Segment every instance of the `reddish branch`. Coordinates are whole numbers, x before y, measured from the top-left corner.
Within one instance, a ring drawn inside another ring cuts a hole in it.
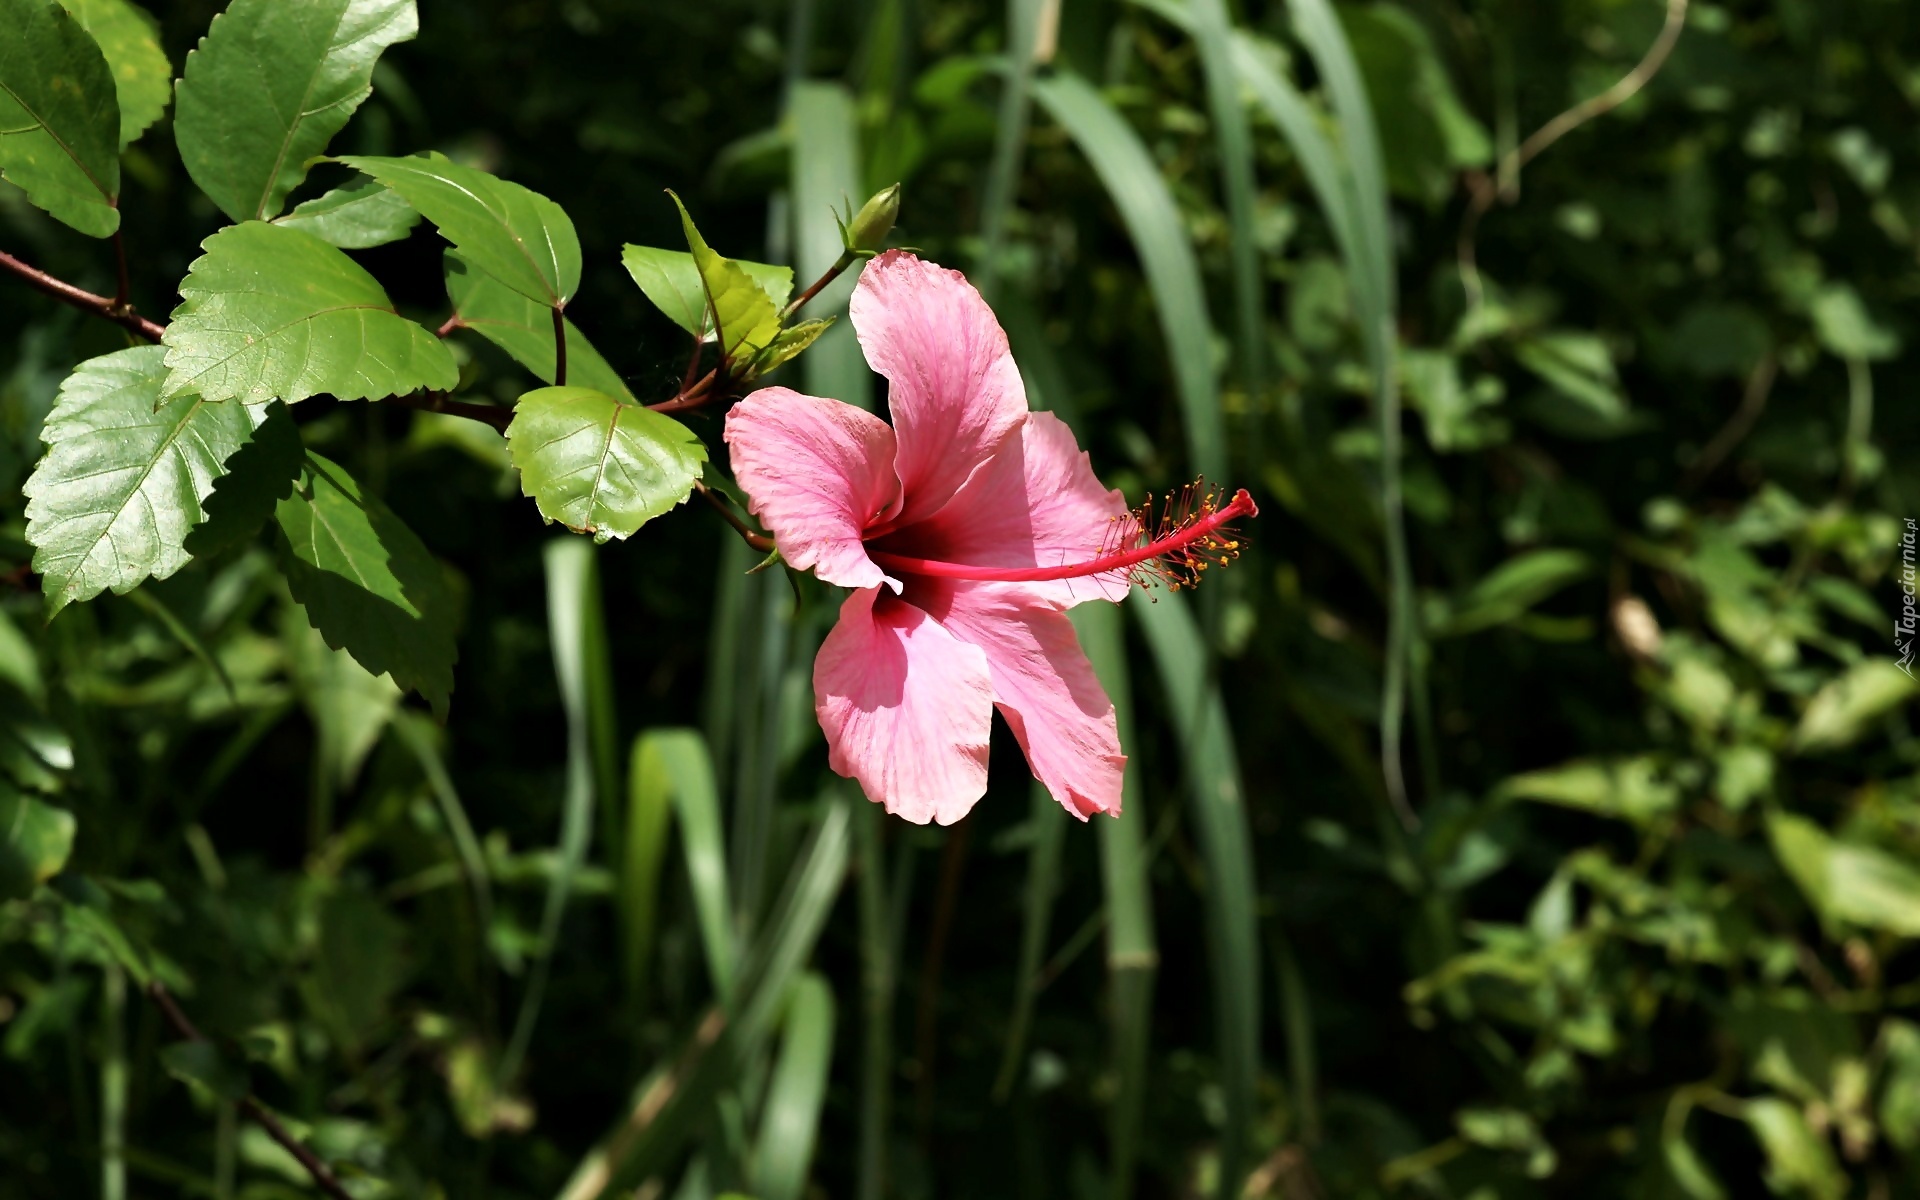
[[[137,314],[131,306],[81,289],[56,278],[4,252],[0,252],[0,268],[12,273],[39,290],[70,305],[120,325],[139,337],[154,343],[159,343],[165,330],[162,326]]]
[[[354,1200],[328,1166],[286,1129],[282,1123],[249,1092],[238,1101],[241,1110],[264,1129],[271,1138],[297,1160],[323,1192],[337,1200]],[[205,1037],[180,1008],[163,984],[156,980],[147,987],[147,992],[180,1037],[190,1042],[205,1042]]]

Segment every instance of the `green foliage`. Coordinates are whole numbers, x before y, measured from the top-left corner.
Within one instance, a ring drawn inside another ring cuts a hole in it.
[[[765,269],[758,275],[713,251],[703,239],[677,194],[674,198],[704,299],[705,322],[727,356],[751,357],[770,344],[782,325],[778,311],[791,284],[791,273],[779,268]],[[643,278],[654,278],[661,298],[647,292],[658,306],[664,298],[673,302],[676,309],[668,314],[686,329],[684,306],[688,293],[683,271],[672,271],[673,260],[645,257],[647,272],[636,272],[633,259],[623,255],[644,292],[648,290]]]
[[[249,441],[258,411],[236,403],[212,403],[191,392],[162,398],[167,376],[161,347],[135,347],[87,361],[66,379],[41,431],[50,449],[22,490],[29,499],[27,538],[35,547],[34,568],[44,577],[49,614],[108,589],[123,594],[149,578],[167,578],[190,561],[186,543],[229,459]]]
[[[277,503],[274,514],[285,543],[288,586],[331,648],[347,650],[371,675],[390,675],[397,686],[420,691],[439,712],[445,712],[452,689],[457,611],[442,568],[415,534],[375,497],[364,495],[359,484],[340,467],[311,453],[289,496]]]
[[[361,249],[387,244],[403,238],[420,221],[420,215],[397,192],[378,182],[369,182],[347,187],[336,188],[316,198],[300,203],[290,212],[273,220],[277,225],[299,229],[341,249]]]
[[[648,521],[687,500],[706,460],[705,445],[678,421],[590,387],[564,386],[538,389],[521,397],[507,432],[514,463],[520,471],[523,491],[535,500],[543,517],[603,540],[628,537]]]
[[[420,158],[345,157],[338,160],[385,184],[437,227],[467,261],[519,294],[553,309],[563,309],[581,282],[581,252],[573,224],[558,204],[521,186],[453,162],[436,153]]]
[[[36,887],[57,875],[67,862],[72,851],[76,824],[74,816],[0,779],[0,901],[23,899],[31,895]]]
[[[59,0],[79,24],[92,37],[105,58],[114,78],[120,121],[120,144],[123,149],[160,118],[171,98],[171,65],[159,43],[159,29],[149,12],[128,0]]]
[[[417,16],[413,0],[328,0],[290,5],[270,0],[233,0],[186,59],[178,87],[175,128],[183,165],[199,188],[235,222],[272,219],[281,212],[287,195],[304,179],[309,166],[370,95],[375,62],[389,46],[416,36]]]
[[[0,176],[20,188],[31,202],[75,229],[94,237],[107,237],[119,227],[120,162],[121,124],[114,73],[83,22],[53,0],[6,0],[0,7],[0,22],[10,32],[0,47]]]
[[[165,399],[194,392],[210,401],[237,399],[255,405],[278,399],[290,404],[324,392],[342,399],[374,399],[420,389],[450,390],[457,381],[457,369],[447,348],[425,328],[399,315],[376,279],[341,251],[307,232],[251,220],[208,237],[180,288],[183,300],[167,330]]]
[[[460,326],[474,331],[505,351],[541,381],[552,384],[556,367],[556,349],[551,308],[512,289],[470,263],[457,251],[448,251],[445,257],[445,275],[448,294]],[[569,382],[604,392],[630,402],[635,398],[625,382],[570,321],[564,321]]]

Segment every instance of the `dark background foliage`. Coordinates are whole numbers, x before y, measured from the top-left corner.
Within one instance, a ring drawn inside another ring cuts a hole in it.
[[[1391,193],[1405,458],[1385,468],[1356,280],[1296,145],[1252,114],[1252,241],[1234,235],[1204,57],[1164,6],[1068,0],[1041,80],[1090,79],[1153,157],[1204,278],[1210,338],[1172,342],[1138,241],[1081,135],[1037,104],[997,257],[982,236],[1010,25],[1049,5],[899,0],[790,6],[753,0],[425,0],[419,39],[393,47],[333,153],[444,151],[558,200],[577,224],[588,267],[571,315],[643,400],[673,394],[687,345],[618,269],[620,244],[679,245],[672,187],[724,254],[786,262],[795,243],[792,181],[836,136],[788,109],[796,78],[842,85],[860,159],[846,199],[904,184],[898,244],[983,275],[1036,395],[1071,418],[1103,478],[1134,496],[1191,480],[1177,364],[1218,372],[1233,474],[1263,505],[1248,555],[1195,599],[1228,740],[1150,638],[1152,616],[1122,625],[1141,876],[1114,873],[1115,843],[1028,795],[1017,746],[997,729],[989,796],[954,830],[918,829],[854,806],[852,866],[809,960],[835,1002],[825,1100],[797,1102],[776,1085],[803,1034],[744,1052],[659,1150],[641,1195],[803,1194],[770,1174],[781,1119],[818,1131],[807,1194],[834,1196],[1905,1196],[1920,1189],[1920,979],[1920,764],[1908,680],[1893,668],[1902,530],[1920,510],[1911,315],[1920,280],[1920,29],[1898,0],[1692,4],[1674,54],[1643,92],[1505,175],[1496,160],[1538,126],[1625,76],[1662,29],[1657,0],[1416,0],[1338,5],[1375,108]],[[7,782],[73,812],[79,835],[61,876],[0,906],[0,1196],[301,1196],[306,1178],[218,1095],[112,949],[135,944],[263,1098],[338,1163],[356,1196],[553,1196],[662,1066],[695,1061],[711,991],[682,835],[666,839],[657,914],[632,909],[627,748],[641,731],[700,727],[715,761],[742,936],[780,926],[776,897],[811,828],[844,810],[806,699],[807,663],[838,599],[812,581],[740,574],[753,560],[704,507],[683,508],[591,553],[605,643],[586,638],[588,709],[569,716],[554,661],[564,562],[490,431],[380,405],[302,402],[301,433],[376,489],[462,581],[457,690],[444,728],[317,644],[279,583],[265,541],[42,623],[19,496],[54,389],[75,363],[124,345],[123,333],[18,286],[0,288],[0,567]],[[136,304],[158,317],[220,216],[180,169],[165,121],[127,152],[123,210]],[[1384,550],[1383,472],[1403,484],[1418,637],[1405,754],[1413,819],[1398,814],[1377,760],[1391,572]],[[577,726],[598,813],[520,1071],[495,1075],[534,980]],[[112,292],[111,258],[4,191],[0,246],[91,290]],[[442,319],[441,238],[425,223],[403,241],[356,254],[410,316]],[[1320,127],[1347,138],[1285,4],[1240,3],[1231,15],[1309,96]],[[471,900],[435,771],[443,762],[494,884],[490,927]],[[464,347],[467,390],[510,403],[529,383],[515,363],[477,340]],[[1243,895],[1203,810],[1226,787],[1255,871]],[[1250,387],[1233,279],[1252,264],[1266,386]],[[218,6],[154,5],[175,71]],[[1231,993],[1258,1000],[1257,1057],[1222,1056]],[[1151,897],[1145,959],[1119,944],[1130,885]],[[843,379],[823,348],[779,381],[829,392]],[[1210,920],[1244,912],[1252,939],[1223,944]],[[637,979],[621,957],[639,927],[653,942]],[[717,411],[688,418],[721,458]],[[299,198],[348,178],[321,165]],[[1515,183],[1472,222],[1476,192]]]

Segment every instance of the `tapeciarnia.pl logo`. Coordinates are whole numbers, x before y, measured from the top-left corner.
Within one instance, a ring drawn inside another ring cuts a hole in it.
[[[1899,579],[1902,596],[1902,606],[1894,627],[1895,650],[1897,655],[1896,665],[1912,678],[1914,674],[1916,628],[1920,626],[1920,614],[1916,610],[1916,594],[1920,589],[1916,584],[1916,541],[1920,539],[1920,523],[1914,518],[1907,518],[1901,544],[1901,564]]]

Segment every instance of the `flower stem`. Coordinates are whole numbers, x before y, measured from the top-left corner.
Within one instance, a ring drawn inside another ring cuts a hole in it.
[[[846,249],[821,276],[802,293],[782,309],[779,315],[780,320],[783,324],[806,303],[831,283],[853,263],[861,257],[853,249]]]
[[[701,482],[696,481],[694,487],[735,530],[750,547],[761,552],[770,552],[775,548],[772,538],[755,531],[733,511],[723,498]]]
[[[556,362],[553,382],[555,386],[565,386],[567,378],[567,342],[564,311],[557,306],[552,309]]]

